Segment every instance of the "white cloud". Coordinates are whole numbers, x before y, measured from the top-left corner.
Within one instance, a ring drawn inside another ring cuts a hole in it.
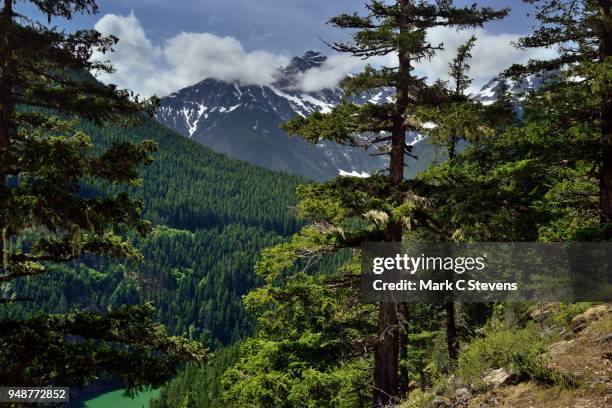
[[[100,79],[106,82],[113,82],[123,87],[131,89],[144,96],[149,96],[153,94],[164,95],[207,78],[212,78],[228,81],[240,81],[247,84],[269,84],[274,81],[274,76],[280,66],[288,63],[290,59],[282,55],[277,55],[263,51],[246,52],[238,40],[232,37],[221,37],[208,33],[189,33],[183,32],[167,40],[163,46],[155,47],[146,36],[140,23],[134,15],[122,16],[107,14],[96,23],[95,29],[106,35],[116,35],[120,40],[113,53],[102,56],[95,54],[95,58],[110,60],[116,71],[109,76],[101,74]]]
[[[133,13],[127,16],[121,16],[110,14],[104,16],[94,25],[95,29],[105,35],[113,35],[119,38],[120,42],[115,46],[113,53],[105,54],[95,53],[92,58],[105,61],[110,60],[115,71],[112,75],[100,74],[99,78],[105,82],[112,82],[131,89],[141,92],[142,79],[152,75],[155,70],[155,60],[161,54],[160,49],[153,46],[151,42],[146,36],[138,20]]]
[[[153,89],[157,88],[165,93],[173,91],[192,84],[206,78],[213,78],[229,82],[240,81],[246,84],[269,84],[274,82],[274,77],[280,66],[288,62],[290,58],[262,51],[246,52],[238,40],[232,37],[220,37],[207,33],[181,33],[167,41],[163,48],[163,57],[166,63],[172,67],[168,70],[160,72],[146,81],[146,87]]]
[[[517,49],[513,44],[521,35],[504,33],[492,34],[481,28],[460,31],[450,28],[437,28],[428,32],[428,39],[434,46],[443,42],[444,50],[439,52],[431,61],[423,61],[417,65],[416,71],[432,80],[439,78],[447,79],[447,74],[449,69],[448,64],[455,56],[459,46],[467,41],[470,36],[475,35],[477,40],[472,52],[472,58],[469,63],[471,68],[469,74],[474,80],[472,91],[477,90],[488,81],[515,63],[523,63],[534,58],[548,58],[557,54],[554,50],[541,48],[524,50]]]
[[[523,50],[517,49],[513,44],[521,35],[504,33],[494,34],[488,32],[482,28],[458,31],[454,29],[440,27],[430,31],[427,38],[433,45],[444,44],[444,50],[440,51],[430,60],[422,61],[416,65],[415,70],[419,75],[427,76],[430,81],[434,81],[440,78],[448,79],[447,74],[449,69],[448,64],[455,57],[458,46],[464,43],[473,35],[477,36],[477,41],[472,53],[472,58],[469,63],[471,67],[469,74],[474,80],[471,91],[477,90],[488,81],[515,63],[523,63],[534,58],[547,58],[552,57],[557,53],[553,50],[544,48]],[[366,63],[376,66],[384,65],[390,67],[397,65],[397,57],[394,53],[386,56],[370,58],[366,61],[345,55],[332,56],[321,68],[313,68],[300,76],[300,84],[306,91],[314,91],[337,85],[342,78],[349,74],[362,70]]]
[[[363,60],[345,54],[341,55],[336,54],[329,57],[320,67],[312,68],[303,73],[298,74],[297,79],[298,87],[305,91],[310,92],[318,91],[327,88],[335,87],[339,82],[349,74],[359,70],[363,68],[365,64]]]
[[[116,70],[112,75],[101,74],[100,79],[135,91],[143,96],[164,95],[207,78],[214,78],[227,81],[240,81],[246,84],[256,84],[267,85],[273,82],[279,67],[288,64],[290,60],[287,56],[261,51],[247,52],[239,41],[232,37],[222,37],[207,33],[196,33],[182,32],[158,45],[151,43],[135,14],[125,16],[106,14],[95,25],[95,29],[106,35],[116,35],[120,40],[113,53],[93,56],[98,59],[109,60]],[[474,78],[472,92],[514,63],[521,63],[533,58],[554,56],[555,51],[543,49],[520,50],[511,45],[520,35],[502,33],[493,35],[482,28],[458,31],[451,28],[439,28],[429,31],[428,38],[433,45],[444,43],[444,48],[432,60],[419,63],[416,67],[417,72],[433,80],[447,77],[448,63],[456,53],[457,47],[474,34],[477,38],[472,58],[470,75]],[[337,54],[329,57],[323,65],[298,75],[298,86],[305,91],[315,91],[336,86],[347,74],[361,71],[366,64],[396,66],[396,55],[372,58],[366,61],[344,54]]]

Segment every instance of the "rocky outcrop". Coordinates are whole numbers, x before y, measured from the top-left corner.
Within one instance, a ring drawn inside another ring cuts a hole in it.
[[[497,388],[503,385],[515,384],[518,380],[518,375],[512,373],[508,373],[503,367],[498,369],[489,371],[483,379],[483,383],[489,388]]]

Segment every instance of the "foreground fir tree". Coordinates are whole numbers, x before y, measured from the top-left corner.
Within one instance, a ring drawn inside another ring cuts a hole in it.
[[[559,53],[557,57],[551,59],[530,61],[526,66],[515,66],[509,70],[511,74],[517,75],[545,70],[560,69],[566,74],[564,79],[553,92],[561,98],[566,98],[569,93],[576,93],[588,89],[599,97],[599,106],[590,112],[575,112],[577,121],[598,121],[600,129],[600,137],[598,151],[600,231],[601,238],[609,239],[612,235],[610,225],[612,221],[612,92],[611,88],[612,62],[612,0],[523,0],[527,3],[534,5],[536,11],[535,16],[541,25],[532,34],[521,39],[518,45],[524,48],[540,47],[555,48]]]
[[[598,60],[597,30],[575,29],[582,24],[601,22],[597,17],[602,9],[579,2],[533,1],[538,5],[538,17],[547,23],[532,36],[522,39],[519,45],[527,47],[563,45],[563,38],[582,39],[561,46],[558,59],[531,61],[525,66],[513,66],[505,74],[520,76],[532,73],[540,76],[545,82],[540,90],[513,101],[506,92],[501,92],[498,101],[482,110],[484,121],[495,133],[495,137],[468,137],[471,146],[453,160],[433,168],[417,177],[424,189],[419,192],[429,197],[435,210],[432,214],[436,225],[443,225],[459,239],[469,241],[586,241],[605,237],[606,227],[601,218],[601,197],[600,193],[602,160],[601,125],[601,93],[592,91],[604,89],[610,66]],[[452,124],[442,110],[428,111],[422,117],[433,122]],[[445,126],[438,126],[430,134],[441,142],[446,140]],[[522,116],[512,115],[512,107],[520,103]],[[451,133],[461,134],[458,128]]]
[[[340,28],[356,30],[351,43],[335,43],[332,47],[338,51],[349,53],[354,56],[366,58],[397,53],[398,66],[378,69],[368,67],[365,72],[345,80],[343,86],[349,95],[368,91],[380,87],[394,87],[396,92],[394,102],[378,106],[371,105],[359,106],[346,103],[327,115],[317,114],[305,119],[299,118],[288,123],[284,128],[290,133],[303,136],[308,140],[315,141],[325,138],[353,145],[369,147],[377,145],[380,151],[389,155],[388,181],[393,192],[392,199],[398,207],[406,203],[402,193],[404,178],[405,156],[410,154],[411,148],[406,142],[406,132],[419,130],[413,121],[418,106],[437,105],[440,101],[440,88],[429,86],[413,72],[415,63],[432,57],[443,46],[427,42],[426,35],[428,30],[437,27],[454,27],[461,28],[479,26],[488,21],[501,18],[507,14],[506,10],[497,11],[489,8],[479,9],[475,5],[464,8],[456,8],[452,1],[423,2],[419,1],[402,0],[390,3],[374,1],[367,3],[368,15],[344,14],[334,18],[329,22]],[[401,346],[403,354],[407,344],[399,344],[398,315],[395,304],[383,303],[380,307],[375,354],[374,383],[374,394],[375,404],[385,405],[394,400],[398,394],[398,360]],[[390,218],[386,226],[384,241],[402,241],[404,220]],[[406,306],[401,305],[403,320],[407,314]],[[375,136],[363,138],[363,132],[369,132]],[[400,381],[407,383],[406,372]],[[386,136],[378,136],[381,132],[385,132]]]
[[[450,83],[440,83],[444,90],[444,99],[436,106],[431,107],[427,106],[418,108],[416,116],[421,123],[421,131],[427,133],[434,145],[443,147],[448,158],[449,166],[453,166],[456,157],[459,144],[467,141],[474,142],[490,133],[489,129],[484,123],[484,113],[482,105],[471,100],[466,92],[472,81],[468,74],[470,67],[468,63],[471,56],[471,51],[475,44],[476,38],[472,36],[467,42],[459,47],[457,55],[449,65]],[[446,315],[446,336],[449,359],[453,362],[457,360],[459,344],[457,332],[455,305],[451,302],[447,302],[444,307]],[[445,242],[456,242],[460,239],[453,230],[448,228],[452,223],[438,223],[431,219],[426,225],[430,232],[428,239]]]
[[[91,60],[93,51],[108,52],[117,40],[103,37],[93,29],[68,34],[32,21],[17,12],[15,0],[3,0],[0,13],[0,223],[2,260],[0,267],[0,303],[27,301],[12,289],[12,283],[19,279],[35,279],[46,272],[51,264],[68,262],[86,254],[125,258],[134,262],[142,261],[142,255],[124,238],[130,229],[146,234],[151,226],[139,218],[143,203],[124,193],[109,195],[85,193],[81,189],[84,183],[96,182],[100,185],[139,185],[138,168],[151,162],[155,144],[148,142],[139,145],[127,142],[114,144],[110,149],[98,155],[93,154],[89,137],[75,128],[76,115],[97,123],[135,119],[153,106],[150,101],[143,103],[133,100],[129,92],[102,85],[88,75],[91,70],[112,70],[108,65]],[[147,304],[101,314],[79,311],[63,315],[42,315],[26,320],[0,320],[0,384],[29,386],[44,385],[81,386],[105,374],[120,377],[129,392],[145,386],[157,387],[172,377],[183,363],[204,358],[203,347],[179,337],[168,337],[163,327],[152,322],[153,307]],[[30,1],[50,20],[58,17],[71,19],[74,13],[94,13],[98,8],[93,0]]]

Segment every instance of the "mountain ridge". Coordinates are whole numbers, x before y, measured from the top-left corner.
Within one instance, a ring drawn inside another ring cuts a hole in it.
[[[276,81],[269,85],[248,85],[237,82],[230,83],[209,78],[162,98],[156,117],[159,122],[198,142],[218,151],[259,166],[301,175],[320,181],[330,179],[341,174],[368,174],[385,168],[385,158],[373,157],[363,149],[345,146],[326,141],[314,145],[299,138],[289,137],[278,126],[296,115],[306,116],[316,111],[327,112],[339,103],[343,95],[338,88],[309,92],[298,90],[298,75],[309,69],[319,67],[327,60],[321,52],[309,51],[301,57],[294,57],[286,67],[281,67]]]
[[[287,66],[280,67],[275,82],[269,85],[252,85],[209,78],[177,91],[162,99],[155,118],[162,124],[197,142],[230,156],[265,168],[297,174],[318,181],[325,181],[335,177],[348,175],[365,177],[373,173],[386,170],[387,157],[371,156],[372,151],[342,145],[329,141],[320,141],[316,146],[297,137],[290,137],[280,129],[279,125],[297,115],[307,116],[315,112],[325,113],[340,103],[344,96],[343,90],[336,88],[307,92],[300,89],[300,75],[311,69],[323,67],[328,58],[320,52],[308,51],[302,56],[293,58]],[[491,104],[499,97],[503,89],[514,95],[539,89],[547,79],[546,74],[526,78],[521,81],[511,81],[500,76],[495,77],[471,97],[485,104]],[[429,142],[424,134],[407,134],[407,143],[414,145],[413,152],[420,160],[409,160],[406,177],[410,179],[439,159],[438,149]],[[393,101],[393,88],[382,88],[350,98],[356,103],[374,103]]]

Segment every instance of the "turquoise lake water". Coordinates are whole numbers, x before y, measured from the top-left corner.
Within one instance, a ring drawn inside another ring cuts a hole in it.
[[[119,389],[102,394],[97,396],[91,397],[85,400],[81,400],[75,401],[70,404],[71,408],[148,408],[150,400],[159,396],[160,390],[151,390],[140,393],[133,399],[123,396],[124,391],[123,389]]]

